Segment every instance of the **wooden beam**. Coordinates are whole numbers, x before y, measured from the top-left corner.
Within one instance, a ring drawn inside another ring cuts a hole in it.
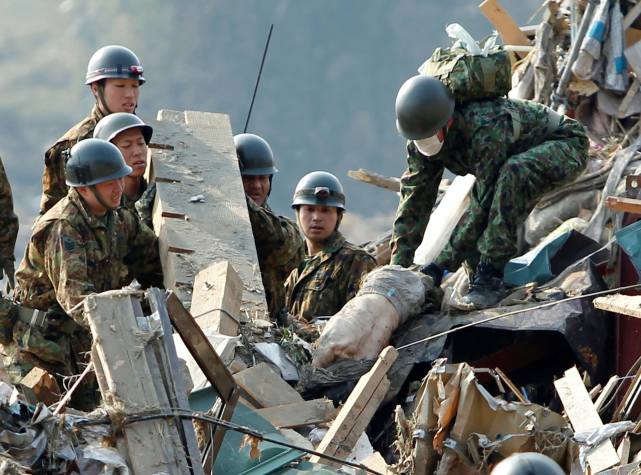
[[[235,374],[233,377],[236,383],[242,390],[252,404],[256,403],[259,407],[264,408],[287,404],[303,402],[303,398],[266,363],[260,363],[257,365]]]
[[[174,327],[183,340],[189,351],[206,377],[224,401],[230,401],[237,390],[237,386],[231,374],[224,364],[199,326],[174,293],[170,293],[166,301],[169,316]]]
[[[350,178],[382,188],[396,192],[400,192],[400,179],[395,177],[387,177],[377,173],[361,168],[356,170],[350,170],[346,173]]]
[[[191,312],[199,326],[204,329],[211,328],[222,335],[238,336],[239,324],[238,317],[240,313],[241,301],[243,290],[243,283],[229,261],[225,260],[216,263],[199,272],[194,279]]]
[[[577,369],[573,367],[566,371],[564,377],[556,380],[554,384],[563,406],[575,432],[587,431],[604,426],[590,398]],[[619,463],[619,459],[612,443],[607,439],[589,452],[587,458],[592,473],[597,473]]]
[[[641,295],[628,295],[614,294],[601,297],[598,297],[593,300],[593,304],[595,308],[603,310],[636,318],[641,318]]]
[[[621,197],[607,196],[606,203],[607,207],[614,211],[621,212],[626,212],[636,214],[641,214],[641,200]]]
[[[316,450],[319,452],[341,458],[346,458],[350,453],[362,433],[366,428],[385,396],[390,384],[386,374],[398,355],[395,348],[388,346],[381,353],[371,370],[361,377]],[[310,460],[313,464],[322,461],[318,456],[312,456]],[[324,459],[322,463],[329,463]]]
[[[497,30],[501,36],[504,44],[529,46],[530,42],[527,36],[518,26],[506,10],[499,4],[498,0],[485,0],[478,6],[483,14]],[[528,53],[520,52],[515,53],[523,58]]]
[[[228,260],[242,281],[241,309],[244,314],[257,318],[266,318],[267,308],[257,255],[229,119],[228,115],[193,111],[175,111],[161,110],[156,120],[150,123],[154,128],[154,142],[173,144],[173,150],[154,148],[149,151],[149,178],[157,184],[153,218],[154,230],[158,236],[165,287],[176,292],[181,301],[188,304],[192,297],[191,288],[198,272],[222,260]],[[203,195],[203,202],[191,202],[190,197]]]
[[[312,424],[320,424],[332,420],[336,412],[332,401],[328,399],[317,399],[295,403],[275,406],[257,410],[256,413],[266,419],[277,428],[292,428],[304,426]]]
[[[89,295],[85,301],[85,313],[93,338],[93,345],[99,361],[95,370],[103,373],[97,377],[107,386],[100,385],[104,402],[109,405],[114,405],[125,414],[134,414],[153,408],[164,408],[168,406],[157,391],[157,378],[146,357],[145,350],[147,343],[155,337],[151,329],[139,326],[135,306],[140,306],[139,302],[126,293],[122,292],[108,295]],[[123,429],[129,464],[134,473],[189,473],[178,432],[172,420],[160,419],[149,421],[141,421],[127,424]]]

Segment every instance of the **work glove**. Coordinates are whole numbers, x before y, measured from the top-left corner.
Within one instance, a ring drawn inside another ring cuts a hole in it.
[[[423,266],[418,270],[422,273],[432,278],[433,284],[434,282],[435,287],[440,287],[444,273],[444,269],[434,263],[432,263]]]
[[[14,275],[15,271],[14,264],[14,258],[0,257],[0,278],[1,280],[5,274],[7,278],[8,288],[13,289],[15,288]]]

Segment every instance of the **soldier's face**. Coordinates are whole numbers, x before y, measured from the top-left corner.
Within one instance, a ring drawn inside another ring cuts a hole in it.
[[[124,190],[124,178],[111,180],[95,185],[93,189],[90,187],[80,187],[76,189],[80,193],[92,214],[99,216],[103,215],[109,210],[102,204],[104,203],[111,209],[116,209],[120,204],[122,198],[122,194]],[[98,198],[96,195],[100,195],[100,201]]]
[[[139,81],[134,79],[105,79],[104,83],[103,98],[109,111],[114,112],[122,112],[133,113],[137,105],[139,97]],[[97,98],[97,91],[98,83],[92,83],[92,89]]]
[[[297,214],[300,226],[306,238],[313,242],[320,242],[329,238],[336,228],[338,221],[338,208],[319,205],[300,205]]]
[[[259,175],[257,176],[243,175],[242,178],[244,190],[249,197],[260,206],[264,206],[270,191],[270,184],[269,175]]]
[[[133,171],[129,176],[134,177],[139,177],[143,175],[146,169],[147,146],[142,132],[139,128],[131,128],[120,133],[110,141],[121,151],[127,164],[132,167]]]

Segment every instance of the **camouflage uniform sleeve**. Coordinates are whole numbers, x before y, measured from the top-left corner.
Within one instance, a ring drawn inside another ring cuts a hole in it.
[[[43,173],[42,182],[43,192],[40,204],[40,213],[43,214],[56,204],[59,201],[66,196],[68,189],[65,180],[65,160],[63,154],[71,145],[68,141],[64,141],[54,144],[45,154],[45,167]]]
[[[152,230],[141,221],[133,212],[126,208],[120,208],[119,211],[124,220],[129,237],[129,251],[124,260],[130,271],[131,275],[137,279],[145,287],[152,286],[163,287],[162,269],[159,256],[158,239]]]
[[[412,265],[415,251],[422,239],[432,209],[437,198],[438,188],[444,168],[440,161],[432,160],[419,154],[414,147],[413,143],[409,142],[407,147],[408,153],[407,161],[409,166],[401,178],[401,196],[393,227],[393,232],[390,244],[391,248],[391,263],[407,267]]]
[[[349,269],[344,269],[343,275],[347,276],[347,281],[344,288],[346,289],[346,294],[345,303],[355,297],[363,282],[368,273],[372,271],[376,266],[376,262],[374,258],[365,252],[360,252],[354,255]]]
[[[296,226],[288,220],[280,217],[269,210],[258,205],[250,198],[247,199],[250,220],[256,245],[266,255],[279,254],[279,262],[295,262],[296,265],[302,261],[305,253],[303,240]]]
[[[14,249],[18,231],[18,219],[14,212],[12,195],[12,191],[3,165],[0,158],[0,251],[0,258],[8,258],[14,261]]]
[[[94,285],[89,281],[87,269],[87,256],[81,235],[70,223],[64,220],[59,220],[52,224],[45,244],[44,261],[45,270],[53,286],[56,295],[56,299],[64,311],[77,322],[82,325],[86,325],[82,315],[82,308],[71,311],[87,295],[95,291]]]
[[[156,182],[148,184],[147,188],[135,204],[135,208],[140,218],[146,226],[153,230],[153,208],[156,192]]]

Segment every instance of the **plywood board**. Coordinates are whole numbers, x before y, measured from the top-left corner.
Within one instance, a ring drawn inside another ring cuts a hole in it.
[[[289,428],[298,427],[326,422],[332,419],[336,412],[333,403],[327,399],[317,399],[284,405],[280,405],[258,410],[257,413],[266,419],[278,428]]]

